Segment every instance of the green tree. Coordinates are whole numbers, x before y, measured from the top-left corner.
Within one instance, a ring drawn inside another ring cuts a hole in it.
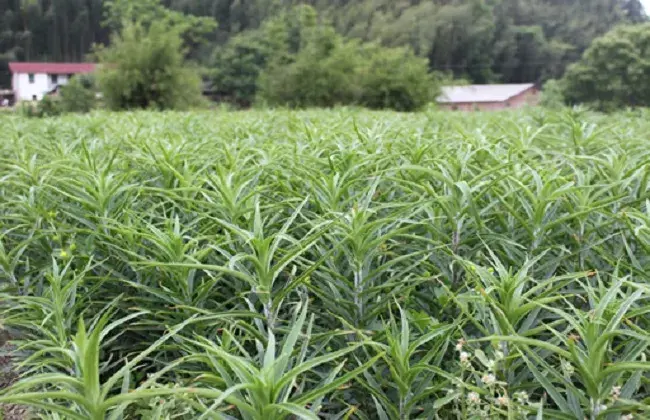
[[[594,41],[592,45],[584,54],[581,60],[570,67],[564,78],[564,96],[569,103],[586,103],[601,109],[608,109],[626,106],[650,106],[650,86],[647,82],[650,71],[650,23],[645,24],[622,26],[615,29]]]
[[[370,108],[380,109],[387,108],[402,111],[412,111],[417,110],[434,100],[439,88],[432,73],[429,73],[426,59],[417,56],[408,47],[392,48],[383,48],[376,45],[365,46],[362,56],[362,66],[358,71],[357,80],[361,90],[360,104]]]
[[[260,97],[264,102],[274,105],[285,105],[295,107],[330,107],[335,105],[356,103],[360,93],[356,78],[359,67],[359,48],[357,42],[345,42],[329,25],[319,28],[314,32],[289,64],[277,60],[271,63],[268,67],[259,77]]]
[[[316,25],[317,16],[315,10],[311,6],[299,5],[268,20],[258,29],[244,32],[234,37],[226,44],[215,48],[211,62],[210,78],[218,95],[225,99],[241,105],[249,105],[254,101],[258,91],[258,83],[261,73],[270,66],[278,69],[295,61],[295,55],[308,45],[320,42],[330,42],[324,36],[319,40],[309,40],[323,28]],[[334,36],[334,32],[329,29],[329,36]],[[317,60],[324,58],[320,56],[312,59]],[[312,53],[306,52],[304,57]]]
[[[226,45],[216,48],[213,54],[209,76],[218,96],[224,100],[246,106],[250,105],[254,101],[257,90],[257,81],[271,54],[270,48],[265,44],[266,39],[262,31],[249,31],[233,37]]]
[[[445,5],[438,9],[432,23],[435,30],[430,41],[431,46],[427,53],[432,69],[440,71],[451,71],[458,77],[467,77],[477,83],[487,83],[494,79],[492,72],[493,60],[492,48],[494,36],[494,17],[491,9],[482,1],[475,1]]]
[[[180,33],[188,44],[193,45],[202,43],[206,35],[215,30],[218,22],[209,17],[198,16],[171,9],[164,6],[160,0],[112,0],[105,3],[105,19],[103,23],[113,31],[118,31],[124,26],[125,22],[138,22],[146,27],[155,22],[164,24],[174,28]]]
[[[126,23],[120,32],[111,36],[111,45],[96,52],[100,62],[100,69],[97,75],[98,84],[108,107],[114,109],[148,108],[165,109],[179,109],[186,108],[201,101],[201,80],[196,69],[185,62],[180,31],[164,22],[153,22],[148,28],[139,23]]]
[[[419,109],[435,98],[436,84],[429,71],[427,60],[416,56],[409,47],[389,48],[376,44],[361,43],[357,40],[347,41],[328,25],[304,27],[299,36],[294,35],[294,48],[300,48],[296,54],[287,53],[273,58],[267,67],[261,74],[258,82],[260,99],[272,105],[285,105],[295,107],[329,107],[337,105],[358,104],[371,108],[410,111]]]

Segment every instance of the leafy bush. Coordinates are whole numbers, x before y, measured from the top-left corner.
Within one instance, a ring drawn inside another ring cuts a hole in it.
[[[352,42],[346,43],[334,33],[332,28],[326,27],[320,29],[295,57],[293,63],[273,62],[260,77],[260,98],[270,105],[287,105],[293,107],[329,107],[342,104],[353,104],[357,102],[359,95],[359,89],[356,78],[358,65],[358,45]]]
[[[101,65],[97,75],[97,82],[108,107],[112,109],[152,108],[159,109],[183,109],[201,103],[201,80],[196,70],[184,60],[181,37],[178,31],[163,22],[154,22],[146,28],[138,23],[127,23],[119,34],[113,35],[110,46],[98,49],[97,54]]]
[[[40,118],[57,116],[63,113],[63,111],[59,97],[47,95],[37,102],[24,102],[20,103],[18,109],[20,114],[29,118]]]
[[[412,111],[420,109],[435,98],[437,85],[433,77],[429,72],[426,59],[417,58],[408,48],[389,49],[374,45],[365,45],[350,41],[346,42],[329,27],[325,27],[314,33],[309,41],[295,56],[294,61],[289,64],[282,62],[272,65],[260,76],[260,98],[270,105],[287,105],[293,107],[330,107],[336,105],[357,104],[376,109],[392,109],[400,111]]]
[[[384,108],[408,111],[420,109],[434,99],[438,84],[428,70],[427,60],[419,58],[408,48],[393,49],[346,40],[337,33],[330,24],[317,24],[317,17],[313,7],[299,6],[288,13],[270,21],[260,29],[237,36],[225,46],[216,50],[213,60],[212,80],[221,97],[245,104],[250,104],[254,97],[257,101],[273,106],[308,107],[329,107],[337,105],[360,105],[379,109]]]
[[[71,112],[84,113],[93,110],[96,106],[96,94],[93,75],[79,75],[74,77],[65,85],[59,88],[60,105],[63,112]]]
[[[63,108],[60,100],[57,96],[46,95],[39,101],[36,107],[37,111],[37,115],[40,117],[55,116],[59,115],[63,112]]]
[[[17,110],[19,114],[27,118],[36,117],[36,107],[35,105],[25,101],[21,102],[19,102],[16,107]]]
[[[427,60],[416,56],[409,48],[383,48],[375,45],[366,47],[361,55],[362,61],[356,77],[361,91],[360,104],[372,109],[392,109],[400,111],[412,111],[420,109],[430,102],[434,100],[437,95],[438,86],[431,73],[429,73]]]
[[[544,84],[542,89],[540,101],[540,105],[546,108],[554,109],[558,109],[563,107],[565,103],[562,82],[554,79],[550,79]]]

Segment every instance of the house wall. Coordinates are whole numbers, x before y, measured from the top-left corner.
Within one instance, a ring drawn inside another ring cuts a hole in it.
[[[538,89],[533,87],[513,97],[508,101],[511,108],[520,108],[526,106],[534,106],[538,105],[540,97]]]
[[[472,111],[476,110],[481,111],[485,111],[521,108],[525,106],[536,106],[539,102],[539,90],[534,87],[512,97],[508,101],[498,102],[487,102],[475,103],[471,102],[457,103],[450,103],[440,104],[440,109],[464,111]]]
[[[29,83],[29,74],[25,73],[14,73],[12,77],[12,86],[15,93],[17,101],[25,100],[30,101],[36,98],[36,100],[41,100],[46,93],[52,90],[55,86],[67,84],[68,79],[67,75],[59,74],[58,77],[57,83],[52,83],[50,74],[44,73],[34,73],[34,83]]]

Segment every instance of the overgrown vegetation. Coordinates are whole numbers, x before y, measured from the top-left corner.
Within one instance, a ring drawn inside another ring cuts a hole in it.
[[[220,99],[243,105],[249,105],[256,101],[270,106],[311,107],[331,107],[337,105],[360,105],[376,109],[393,109],[403,111],[419,110],[435,99],[439,86],[438,81],[429,71],[427,61],[416,56],[410,48],[387,48],[379,45],[347,40],[336,32],[333,26],[319,22],[316,10],[307,6],[297,7],[265,23],[261,29],[236,37],[224,48],[216,50],[212,60],[210,76]]]
[[[526,113],[468,114],[444,113],[399,114],[349,111],[212,113],[93,113],[37,121],[0,115],[4,136],[0,148],[0,261],[2,320],[13,336],[22,379],[0,396],[0,401],[26,404],[50,418],[83,419],[128,418],[236,418],[249,419],[318,418],[400,419],[415,418],[648,418],[647,394],[649,241],[647,112],[611,116],[531,110]]]
[[[96,108],[97,104],[97,90],[94,75],[77,75],[70,80],[67,84],[59,88],[59,94],[61,105],[62,112],[71,112],[86,113]]]
[[[179,27],[171,25],[164,21],[146,24],[138,21],[126,23],[119,33],[114,34],[108,47],[100,48],[96,53],[100,63],[97,80],[106,104],[110,109],[121,110],[138,108],[167,109],[185,109],[201,103],[201,80],[197,71],[184,59],[182,34]]]

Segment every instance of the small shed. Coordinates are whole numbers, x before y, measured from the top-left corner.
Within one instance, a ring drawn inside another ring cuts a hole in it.
[[[478,110],[497,110],[511,108],[519,108],[528,105],[532,106],[537,105],[539,98],[539,91],[534,83],[527,83],[525,84],[499,84],[477,85],[455,86],[444,86],[440,96],[436,99],[442,109],[469,111]]]

